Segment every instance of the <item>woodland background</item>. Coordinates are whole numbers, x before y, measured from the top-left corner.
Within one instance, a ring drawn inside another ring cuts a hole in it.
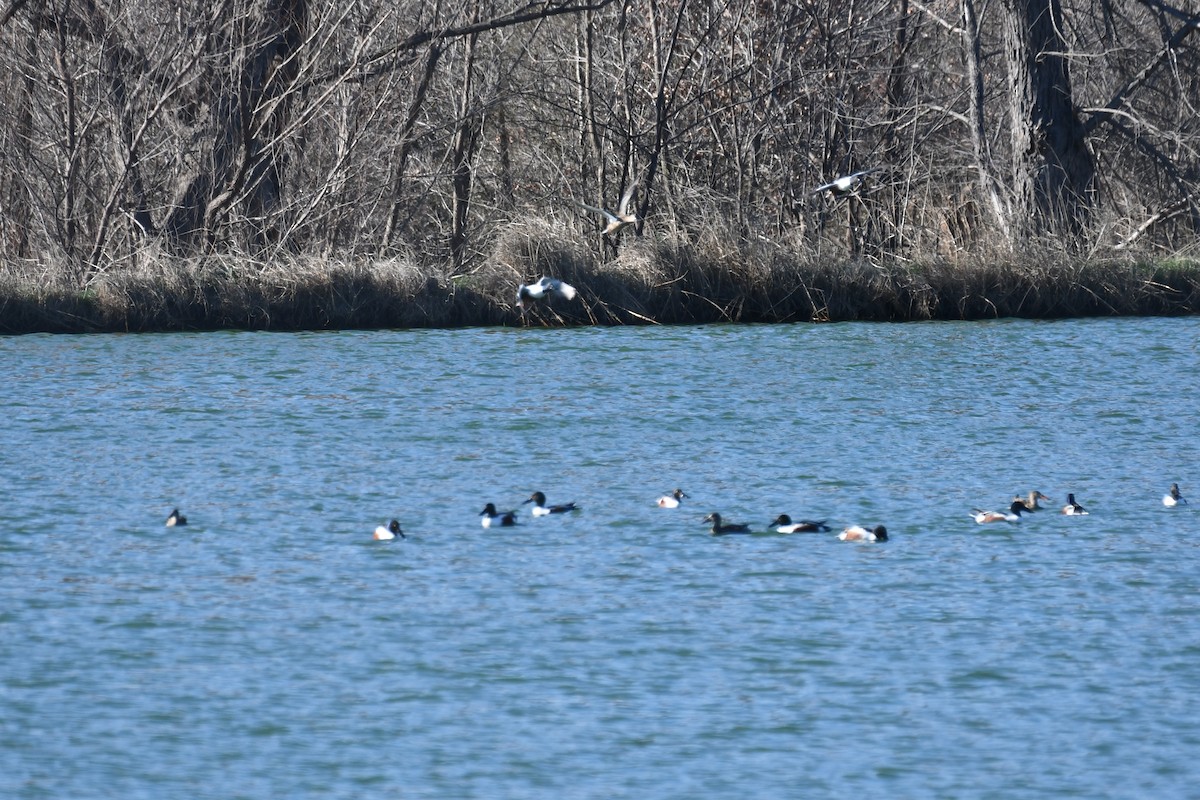
[[[214,257],[255,265],[314,263],[408,263],[453,284],[499,260],[530,279],[542,265],[521,265],[556,241],[602,265],[644,240],[728,254],[771,248],[807,259],[849,258],[884,264],[1005,258],[1032,251],[1086,258],[1131,251],[1156,259],[1196,256],[1200,224],[1200,12],[1156,0],[481,0],[221,0],[214,2],[143,0],[5,0],[0,15],[0,270],[21,279],[48,275],[77,287],[155,263]],[[577,203],[612,206],[634,180],[638,226],[610,242],[599,235],[600,220]],[[811,190],[841,173],[879,167],[856,194],[838,198]]]

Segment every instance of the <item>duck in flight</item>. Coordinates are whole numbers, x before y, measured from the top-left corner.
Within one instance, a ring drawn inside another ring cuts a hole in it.
[[[857,189],[866,177],[880,170],[880,167],[873,167],[868,169],[862,170],[846,175],[838,177],[832,181],[812,190],[811,194],[815,195],[828,190],[833,196],[841,196],[849,193]]]
[[[524,309],[527,302],[536,302],[548,298],[554,299],[573,300],[577,294],[577,290],[569,284],[559,279],[543,276],[538,281],[528,284],[520,284],[517,293],[516,307]]]
[[[600,232],[604,235],[615,235],[627,227],[636,223],[640,220],[630,209],[630,203],[639,181],[635,179],[622,195],[616,214],[604,208],[581,203],[578,205],[587,210],[602,215],[606,221],[606,227]]]

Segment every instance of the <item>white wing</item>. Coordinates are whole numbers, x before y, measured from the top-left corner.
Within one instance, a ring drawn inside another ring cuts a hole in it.
[[[578,205],[585,209],[602,215],[610,222],[620,222],[621,220],[617,216],[605,209],[598,207],[592,206],[582,203],[578,203]]]

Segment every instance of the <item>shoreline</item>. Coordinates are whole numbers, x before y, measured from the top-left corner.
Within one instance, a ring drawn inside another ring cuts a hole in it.
[[[160,259],[135,269],[108,269],[80,289],[58,272],[21,273],[0,267],[0,335],[51,333],[213,331],[220,330],[448,329],[466,327],[552,327],[606,325],[966,320],[1005,318],[1055,319],[1112,316],[1186,316],[1200,313],[1200,261],[1177,259],[1152,263],[1134,258],[1052,263],[1045,258],[991,263],[878,264],[865,261],[738,260],[736,265],[700,261],[678,252],[663,253],[646,246],[627,246],[616,260],[598,265],[578,252],[541,251],[518,258],[490,259],[472,272],[459,274],[398,260],[349,262],[296,259],[272,264],[215,256],[198,259]],[[540,305],[523,314],[514,306],[516,285],[542,274],[558,276],[578,288],[576,299]]]

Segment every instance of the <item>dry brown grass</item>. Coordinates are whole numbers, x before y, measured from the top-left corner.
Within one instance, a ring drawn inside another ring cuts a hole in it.
[[[95,274],[84,287],[72,282],[69,271],[33,264],[0,267],[0,333],[90,331],[151,331],[224,329],[439,328],[502,325],[544,326],[730,322],[891,321],[1009,317],[1049,318],[1118,315],[1180,315],[1200,312],[1200,260],[1153,263],[1128,257],[1080,259],[1046,251],[972,261],[882,264],[859,258],[822,259],[787,242],[741,240],[711,225],[692,236],[674,230],[669,236],[624,237],[614,258],[592,238],[548,220],[532,219],[499,229],[487,258],[469,272],[452,275],[441,266],[420,265],[414,258],[367,262],[297,259],[268,263],[232,257],[181,259],[144,256],[135,267],[113,267]],[[514,307],[516,286],[549,274],[574,284],[580,292],[576,301],[548,303],[522,313]]]

